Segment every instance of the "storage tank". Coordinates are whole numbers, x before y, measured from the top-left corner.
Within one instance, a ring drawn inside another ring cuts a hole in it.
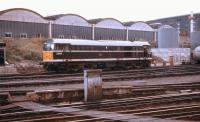
[[[199,46],[200,46],[200,31],[195,31],[197,32],[191,32],[191,45],[192,49],[194,49]]]
[[[199,64],[200,62],[200,46],[196,47],[193,51],[193,57],[194,61],[198,62]]]
[[[168,25],[164,25],[160,27],[159,26],[158,33],[158,48],[177,48],[179,47],[178,36],[178,30]]]

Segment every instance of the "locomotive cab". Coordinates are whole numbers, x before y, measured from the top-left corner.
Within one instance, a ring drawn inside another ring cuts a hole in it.
[[[43,49],[43,61],[48,61],[57,59],[62,60],[68,59],[67,58],[65,52],[68,52],[70,49],[70,45],[66,43],[67,44],[59,43],[54,43],[50,40],[48,41],[45,43],[44,42]]]
[[[69,54],[68,53],[70,49],[70,47],[69,43],[66,43],[56,42],[53,40],[48,40],[44,43],[43,48],[43,65],[45,69],[52,70],[61,70],[58,68],[65,68],[65,66],[67,63],[69,58]]]
[[[54,49],[54,44],[46,42],[45,44],[44,42],[43,49],[43,61],[49,61],[53,60],[53,52],[52,52]]]

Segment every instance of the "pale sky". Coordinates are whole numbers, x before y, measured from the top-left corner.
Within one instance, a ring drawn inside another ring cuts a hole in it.
[[[13,8],[23,8],[30,9],[44,16],[59,14],[67,14],[71,13],[80,15],[87,19],[104,18],[108,18],[106,17],[113,18],[118,19],[118,20],[123,22],[132,21],[146,21],[161,18],[174,16],[188,14],[192,11],[196,13],[200,12],[200,1],[198,0],[0,0],[0,11],[3,10]]]

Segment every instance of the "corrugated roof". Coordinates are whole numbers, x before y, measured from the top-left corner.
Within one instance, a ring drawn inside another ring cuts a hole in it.
[[[169,25],[163,25],[158,28],[159,30],[165,28],[170,28],[175,29],[175,28]]]
[[[145,31],[155,31],[151,26],[144,22],[137,22],[129,26],[129,29],[132,30]]]
[[[34,13],[43,18],[44,18],[42,15],[32,10],[23,8],[11,8],[13,9],[8,9],[1,11],[0,10],[0,15],[10,11],[18,10],[22,10],[27,11]]]
[[[64,14],[57,14],[59,15],[54,15],[45,17],[45,19],[54,20],[55,20],[59,18],[64,16]]]
[[[106,18],[99,18],[95,19],[91,19],[87,21],[92,24],[96,24],[105,19]]]
[[[95,19],[91,19],[87,21],[92,24],[96,24],[102,21],[107,20],[112,20],[116,21],[120,23],[124,26],[124,25],[125,24],[120,21],[116,19],[112,18],[99,18]]]
[[[126,26],[130,26],[135,23],[137,22],[135,21],[132,21],[128,22],[124,22],[123,24]]]
[[[88,20],[81,16],[76,14],[57,14],[59,15],[55,15],[44,17],[47,19],[52,20],[56,20],[62,17],[67,16],[75,16],[79,17],[88,22]]]

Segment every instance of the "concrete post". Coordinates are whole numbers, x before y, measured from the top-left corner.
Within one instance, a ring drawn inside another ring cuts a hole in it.
[[[4,66],[6,63],[6,46],[4,49]]]
[[[128,35],[129,37],[129,28],[127,26],[126,31],[126,38],[127,42],[129,39]]]
[[[191,34],[194,30],[194,15],[192,10],[189,18],[190,20],[190,32]]]
[[[180,38],[180,22],[177,23],[178,36],[178,46],[181,47]]]
[[[163,61],[163,67],[167,66],[166,65],[166,61]]]
[[[154,34],[156,35],[154,35],[155,37],[155,42],[156,46],[154,47],[158,47],[157,34],[158,31],[156,30]]]
[[[96,70],[84,70],[84,101],[87,102],[97,101],[101,99],[102,97],[102,79],[101,74],[102,70],[98,69]]]
[[[173,61],[174,57],[172,56],[170,56],[170,61],[169,59],[170,65],[170,66],[174,66],[174,59]]]
[[[92,40],[96,39],[95,38],[95,24],[92,24]]]
[[[52,21],[49,21],[49,39],[52,39]]]

